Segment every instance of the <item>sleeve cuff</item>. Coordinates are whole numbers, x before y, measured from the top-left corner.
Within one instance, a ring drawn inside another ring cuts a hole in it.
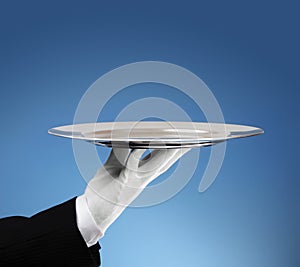
[[[93,217],[88,208],[85,196],[83,195],[76,198],[76,213],[77,225],[80,232],[88,247],[95,245],[98,241],[103,235],[103,234],[98,227]]]

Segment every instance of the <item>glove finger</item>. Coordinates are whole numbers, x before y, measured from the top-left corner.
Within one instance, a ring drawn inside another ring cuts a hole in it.
[[[154,150],[141,161],[140,164],[139,168],[139,172],[146,174],[147,172],[151,172],[154,170],[156,170],[166,164],[166,162],[170,156],[171,157],[174,156],[175,152],[176,154],[176,149],[157,149],[155,150]]]
[[[144,164],[142,163],[144,162],[150,158],[151,156],[151,154],[153,150],[151,150],[148,154],[143,157],[144,158],[140,160],[140,164]]]
[[[162,166],[161,167],[159,171],[160,173],[161,174],[166,171],[178,160],[185,154],[192,149],[190,148],[181,148],[179,149],[173,149],[177,151],[174,154],[167,158],[166,162],[167,163]]]
[[[160,164],[162,165],[155,169],[153,169],[152,171],[141,173],[143,174],[141,179],[144,184],[147,184],[151,182],[159,176],[166,171],[180,158],[189,151],[192,149],[188,148],[182,148],[180,149],[167,149],[169,150],[173,150],[171,154],[171,152],[166,154],[165,160],[164,164]]]
[[[126,169],[130,170],[131,171],[137,171],[138,167],[139,167],[140,159],[143,154],[146,150],[147,149],[133,149],[128,158],[126,165]]]
[[[113,148],[110,153],[109,157],[105,164],[106,166],[110,166],[119,167],[121,168],[125,165],[127,161],[131,150],[128,148]]]

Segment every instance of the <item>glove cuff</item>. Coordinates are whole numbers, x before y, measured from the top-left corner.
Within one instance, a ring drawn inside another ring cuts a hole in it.
[[[101,237],[103,237],[103,233],[102,232],[97,225],[89,209],[87,204],[86,197],[82,195],[76,198],[76,214],[77,224],[78,228],[86,243],[88,247],[90,247],[96,244]]]

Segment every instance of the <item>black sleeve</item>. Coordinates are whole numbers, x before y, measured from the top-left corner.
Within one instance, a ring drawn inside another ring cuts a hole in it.
[[[40,266],[63,267],[72,266],[89,267],[100,266],[100,256],[99,251],[100,247],[98,243],[92,247],[88,248],[77,226],[76,219],[76,212],[75,203],[76,197],[64,203],[41,212],[29,218],[18,216],[0,219],[0,267],[5,266],[9,267],[18,266]]]

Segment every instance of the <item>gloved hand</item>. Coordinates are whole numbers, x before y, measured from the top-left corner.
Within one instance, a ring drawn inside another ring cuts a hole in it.
[[[190,150],[186,148],[178,149],[169,149],[155,150],[142,159],[140,159],[146,149],[136,149],[132,150],[123,148],[116,148],[111,151],[110,156],[106,162],[98,171],[93,179],[89,182],[84,194],[88,208],[96,223],[103,235],[107,229],[120,215],[124,210],[142,191],[148,184],[168,169],[184,154]]]

